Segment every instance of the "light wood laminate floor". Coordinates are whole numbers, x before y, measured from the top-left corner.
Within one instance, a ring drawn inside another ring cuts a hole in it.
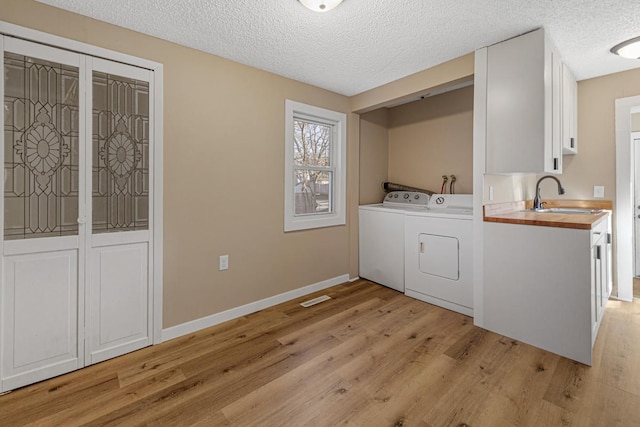
[[[640,426],[640,303],[609,302],[594,351],[594,367],[589,367],[473,326],[471,318],[415,300],[383,287],[362,280],[330,289],[69,374],[23,388],[0,397],[0,426],[35,425],[64,426],[85,425],[134,426],[138,425],[181,426],[432,426]],[[326,293],[333,299],[307,309],[299,306],[298,302]]]

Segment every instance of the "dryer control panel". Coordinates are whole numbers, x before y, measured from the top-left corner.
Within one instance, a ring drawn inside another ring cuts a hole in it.
[[[431,198],[428,204],[429,209],[442,209],[447,208],[468,209],[472,210],[473,206],[473,195],[469,194],[434,194]]]

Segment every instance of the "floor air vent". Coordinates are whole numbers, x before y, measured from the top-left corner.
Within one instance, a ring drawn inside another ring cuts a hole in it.
[[[306,308],[320,303],[328,300],[332,298],[326,295],[323,295],[316,298],[300,303],[300,305]]]

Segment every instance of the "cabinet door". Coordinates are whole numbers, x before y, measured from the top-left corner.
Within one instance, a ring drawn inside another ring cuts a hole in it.
[[[577,83],[573,75],[567,66],[563,64],[562,73],[562,149],[563,154],[577,154]]]
[[[606,276],[607,272],[605,256],[606,248],[606,233],[595,233],[600,234],[592,248],[592,284],[591,282],[592,290],[591,306],[592,310],[592,341],[594,341],[600,324],[606,303]]]
[[[487,150],[486,165],[488,173],[542,172],[544,168],[543,153],[545,113],[545,89],[544,72],[545,66],[544,33],[534,32],[489,47],[487,55]]]
[[[600,246],[600,254],[599,252],[601,266],[600,273],[599,305],[600,318],[602,318],[607,302],[609,294],[607,290],[608,284],[608,272],[607,249],[608,251],[607,237],[608,233],[604,233]]]
[[[598,321],[601,320],[602,315],[604,308],[605,303],[606,285],[606,271],[605,252],[604,237],[597,246],[596,251],[598,270],[599,275],[597,278],[597,287],[596,291],[598,312]]]
[[[601,265],[598,259],[598,244],[594,244],[592,247],[591,256],[592,260],[591,283],[591,296],[590,300],[591,310],[592,345],[595,338],[599,321],[598,298],[598,290],[600,286],[600,271]]]
[[[551,123],[551,134],[550,143],[551,145],[550,154],[547,148],[545,156],[546,171],[559,174],[562,173],[562,94],[562,63],[559,55],[549,47],[551,51],[552,83],[551,108],[551,113],[550,117]]]
[[[490,46],[487,50],[486,146],[486,172],[492,174],[521,173],[562,173],[561,122],[561,60],[554,52],[542,29],[533,32]]]

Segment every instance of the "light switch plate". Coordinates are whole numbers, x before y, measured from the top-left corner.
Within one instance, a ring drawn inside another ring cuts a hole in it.
[[[594,186],[594,190],[593,197],[596,198],[604,198],[604,194],[605,188],[604,186]]]
[[[219,269],[220,271],[227,270],[229,267],[229,256],[227,255],[223,255],[219,257]]]

